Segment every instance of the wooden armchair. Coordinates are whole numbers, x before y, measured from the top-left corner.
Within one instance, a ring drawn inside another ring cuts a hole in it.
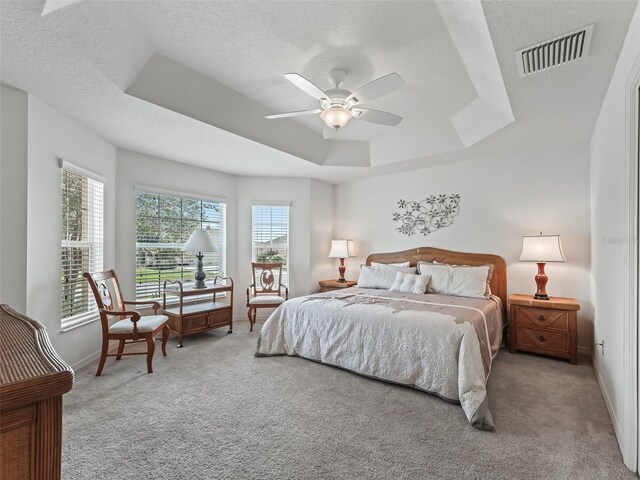
[[[282,272],[283,262],[278,263],[252,263],[252,276],[254,283],[247,290],[247,304],[248,310],[247,314],[251,325],[250,330],[252,333],[256,318],[258,309],[263,308],[276,308],[288,299],[288,287],[282,284]]]
[[[102,344],[101,355],[96,376],[101,376],[107,356],[115,356],[118,361],[125,355],[147,355],[147,363],[148,373],[152,373],[152,361],[155,348],[155,336],[162,330],[162,353],[166,356],[166,345],[170,334],[167,316],[156,314],[161,304],[153,301],[129,301],[123,300],[118,280],[114,270],[109,270],[104,272],[83,274],[90,286],[95,298],[99,310],[102,327]],[[123,353],[124,345],[143,341],[147,342],[147,352]],[[127,305],[140,305],[152,306],[155,315],[141,316],[136,310],[126,310]],[[108,354],[109,340],[116,340],[120,342],[116,354]],[[120,319],[110,325],[109,321],[115,318]],[[115,306],[113,301],[111,291],[115,293]]]

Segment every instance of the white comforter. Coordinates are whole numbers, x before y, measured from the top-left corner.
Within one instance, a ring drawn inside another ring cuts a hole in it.
[[[493,430],[493,422],[487,406],[486,380],[490,370],[493,354],[500,346],[502,329],[502,308],[498,299],[484,300],[436,295],[421,295],[355,288],[292,299],[280,306],[270,317],[261,329],[256,356],[295,355],[346,369],[368,376],[417,388],[461,404],[468,419],[476,428]]]

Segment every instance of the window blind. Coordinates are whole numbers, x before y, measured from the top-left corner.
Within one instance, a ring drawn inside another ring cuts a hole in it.
[[[164,280],[194,281],[197,261],[195,253],[183,252],[182,248],[194,231],[198,228],[207,229],[218,251],[204,253],[203,265],[209,281],[215,276],[224,274],[226,270],[226,204],[218,201],[208,201],[170,194],[165,194],[154,192],[136,191],[136,298],[139,300],[162,297]]]
[[[103,271],[103,241],[104,201],[104,182],[86,174],[66,164],[62,164],[61,172],[62,204],[61,252],[61,325],[63,329],[85,321],[97,313],[97,307],[88,284],[82,275],[85,272]]]
[[[283,262],[282,283],[288,286],[289,268],[289,206],[285,205],[267,205],[253,204],[252,209],[252,257],[254,262]]]

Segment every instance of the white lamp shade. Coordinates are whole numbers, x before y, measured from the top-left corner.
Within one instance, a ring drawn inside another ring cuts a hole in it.
[[[352,112],[342,107],[331,107],[326,110],[322,112],[320,116],[327,126],[334,128],[339,128],[345,126],[352,117]]]
[[[184,246],[182,250],[186,252],[213,252],[218,251],[208,231],[204,229],[198,229],[193,232],[187,242]]]
[[[352,240],[332,240],[331,249],[329,255],[330,258],[349,258],[355,256],[354,241]]]
[[[559,235],[537,235],[533,236],[523,236],[522,252],[519,261],[524,262],[534,262],[538,263],[557,262],[565,262]]]

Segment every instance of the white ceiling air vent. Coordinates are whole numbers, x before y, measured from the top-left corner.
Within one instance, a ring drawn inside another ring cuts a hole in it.
[[[516,52],[516,60],[520,78],[526,76],[571,62],[587,56],[589,51],[593,29],[593,24],[543,42],[521,49]]]

